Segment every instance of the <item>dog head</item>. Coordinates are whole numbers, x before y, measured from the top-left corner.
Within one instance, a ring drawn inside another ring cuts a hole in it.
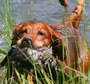
[[[10,45],[18,45],[20,47],[30,47],[31,44],[32,48],[39,48],[44,46],[48,46],[53,40],[59,37],[59,34],[49,27],[46,23],[42,22],[38,22],[30,21],[28,22],[22,23],[16,26],[14,30],[13,35],[12,44]]]
[[[22,23],[16,26],[13,33],[12,43],[11,46],[13,46],[11,47],[15,46],[19,48],[32,60],[38,60],[40,59],[45,60],[48,56],[45,57],[45,56],[47,52],[50,58],[50,53],[52,57],[52,53],[53,51],[51,46],[50,46],[52,42],[56,41],[55,40],[60,38],[60,35],[51,28],[46,23],[38,21],[27,21],[29,22]],[[16,60],[14,59],[19,58],[23,60],[23,57],[25,61],[25,59],[23,55],[22,55],[20,51],[16,48],[15,48],[12,53],[14,53],[13,56],[13,60]],[[12,47],[11,49],[11,50],[13,49]],[[17,51],[17,56],[16,54]]]

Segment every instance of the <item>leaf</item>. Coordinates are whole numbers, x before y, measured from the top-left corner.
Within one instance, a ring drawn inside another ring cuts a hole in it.
[[[19,84],[22,84],[20,75],[18,71],[17,70],[16,68],[15,71],[18,78]]]
[[[0,13],[3,18],[4,16],[4,15],[0,9]]]
[[[7,51],[2,48],[0,48],[0,53],[7,55]]]

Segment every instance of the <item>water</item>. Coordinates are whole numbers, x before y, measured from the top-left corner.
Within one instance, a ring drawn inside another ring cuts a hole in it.
[[[66,18],[67,14],[67,13],[62,5],[61,7],[58,0],[12,0],[11,4],[11,14],[13,14],[15,18],[16,22],[16,24],[18,24],[24,21],[31,20],[39,20],[43,21],[47,23],[58,23],[62,22],[62,16],[63,14]],[[87,23],[82,20],[79,28],[80,31],[83,35],[84,28],[84,24],[82,23],[85,23],[86,29],[85,29],[86,31],[85,36],[87,41],[90,47],[90,40],[89,36],[90,38],[90,32],[89,34],[90,30],[90,26],[86,24]],[[87,15],[83,12],[83,18],[84,16],[90,25],[90,6],[88,2],[88,0],[86,0],[85,7]],[[68,3],[70,12],[73,10],[77,3],[76,4],[76,0],[68,0]],[[2,0],[0,0],[0,10],[3,11],[3,5]],[[1,40],[0,43],[0,45],[4,46],[2,45],[3,41],[4,40]],[[3,19],[0,15],[0,21],[4,20]],[[4,25],[0,25],[0,28],[3,28]],[[2,39],[3,36],[0,37]],[[13,5],[14,8],[12,8]],[[88,14],[89,18],[87,16]]]

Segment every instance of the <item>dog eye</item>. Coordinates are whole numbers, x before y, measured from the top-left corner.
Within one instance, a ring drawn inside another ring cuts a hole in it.
[[[27,30],[26,29],[22,31],[21,30],[20,34],[27,33]]]
[[[38,35],[40,35],[44,36],[46,34],[44,33],[40,31],[39,30]]]

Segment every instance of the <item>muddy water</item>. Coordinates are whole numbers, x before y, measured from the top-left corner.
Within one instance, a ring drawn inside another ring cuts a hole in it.
[[[39,20],[43,21],[47,23],[57,23],[62,22],[62,16],[66,17],[67,16],[67,12],[65,11],[64,7],[60,6],[59,1],[57,0],[12,0],[11,5],[11,13],[15,13],[13,14],[14,16],[16,21],[16,25],[17,24],[23,21],[32,20]],[[86,39],[90,47],[90,25],[89,27],[90,23],[90,6],[88,2],[88,0],[86,0],[85,7],[87,15],[86,15],[84,11],[83,13],[83,17],[87,18],[86,19],[87,22],[88,20],[89,25],[87,25],[87,23],[82,19],[79,29],[82,34],[83,34],[84,28],[84,22],[85,24],[86,32],[85,37],[86,35]],[[76,1],[78,0],[67,0],[68,2],[70,12],[73,10],[76,5]],[[3,5],[2,0],[0,0],[0,10],[4,11],[3,10]],[[3,41],[2,39],[0,42],[0,45],[2,45]],[[0,15],[0,21],[4,20],[3,19]],[[3,28],[4,25],[0,25],[0,28]],[[88,14],[89,18],[87,16]],[[13,9],[12,7],[13,5]]]

